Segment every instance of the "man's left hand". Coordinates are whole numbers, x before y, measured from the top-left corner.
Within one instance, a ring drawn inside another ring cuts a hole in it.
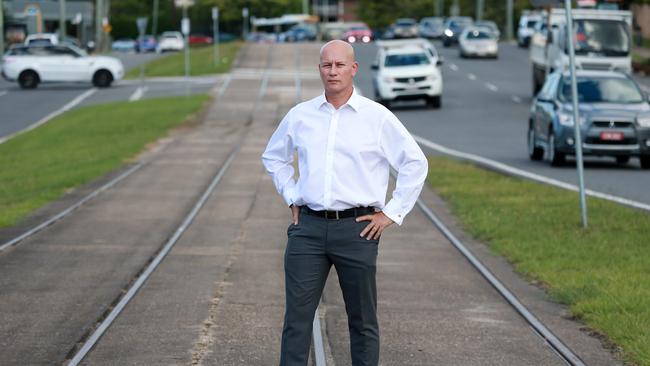
[[[376,213],[368,215],[361,216],[356,218],[356,222],[367,221],[371,221],[364,229],[359,236],[364,237],[368,240],[372,239],[377,241],[385,229],[386,228],[394,223],[390,218],[380,211]]]

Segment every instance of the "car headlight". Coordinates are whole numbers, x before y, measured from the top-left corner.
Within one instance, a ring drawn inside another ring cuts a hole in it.
[[[646,115],[648,116],[637,116],[637,124],[641,127],[650,127],[650,115]]]
[[[348,42],[350,43],[354,43],[356,39],[355,38],[354,36],[349,36],[348,38]]]
[[[445,35],[449,37],[452,37],[453,35],[453,31],[449,30],[451,29],[446,29],[444,32]]]
[[[436,75],[427,75],[426,78],[426,80],[431,81],[433,81],[437,79]]]
[[[363,42],[366,43],[370,42],[370,37],[368,36],[363,36],[362,39]]]
[[[561,125],[568,126],[573,126],[574,124],[573,114],[566,114],[562,113],[558,115],[558,119]],[[579,116],[579,120],[581,125],[584,124],[586,119],[583,116]]]
[[[394,80],[394,78],[390,77],[385,77],[387,76],[383,77],[382,76],[382,80],[387,83],[392,83]]]

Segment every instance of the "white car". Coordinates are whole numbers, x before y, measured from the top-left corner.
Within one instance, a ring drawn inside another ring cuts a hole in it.
[[[112,57],[102,56],[89,56],[82,50],[70,45],[45,45],[31,47],[23,46],[13,47],[2,57],[2,76],[9,81],[17,81],[22,88],[30,89],[36,88],[40,82],[91,82],[98,87],[109,87],[113,81],[120,80],[124,75],[124,68],[120,60]]]
[[[383,41],[376,42],[379,48],[376,60],[371,69],[376,70],[373,80],[373,84],[375,92],[375,99],[379,102],[386,105],[393,101],[398,100],[425,99],[427,103],[434,108],[440,108],[443,85],[442,77],[439,67],[442,61],[431,43],[423,39]]]
[[[184,48],[184,40],[183,35],[179,32],[163,32],[159,39],[159,41],[156,49],[157,53],[161,53],[167,51],[182,51]]]
[[[517,31],[517,42],[520,47],[528,47],[532,36],[535,32],[535,28],[538,23],[543,21],[542,14],[525,11],[522,15],[520,19]]]
[[[459,37],[459,52],[461,57],[487,57],[498,58],[498,40],[491,30],[483,27],[468,27],[463,31]]]
[[[58,34],[54,33],[34,33],[36,34],[31,34],[26,37],[24,41],[24,45],[28,46],[33,45],[41,45],[48,44],[55,45],[59,43],[59,38]]]

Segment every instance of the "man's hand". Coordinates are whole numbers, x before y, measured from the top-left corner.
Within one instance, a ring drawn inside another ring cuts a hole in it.
[[[385,228],[395,223],[381,211],[376,213],[368,215],[361,216],[356,218],[356,222],[367,221],[371,221],[363,230],[360,235],[362,237],[366,237],[367,240],[373,239],[378,240]]]
[[[291,211],[293,225],[297,225],[298,223],[300,208],[294,204],[293,203],[290,207]]]

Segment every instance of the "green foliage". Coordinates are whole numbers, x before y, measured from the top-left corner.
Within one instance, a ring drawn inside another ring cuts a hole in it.
[[[450,202],[452,210],[469,233],[489,245],[491,249],[507,258],[519,272],[543,285],[554,299],[569,306],[573,315],[622,348],[625,359],[641,366],[650,366],[650,255],[650,214],[636,210],[611,202],[593,198],[588,198],[589,216],[589,228],[583,230],[580,225],[578,198],[576,193],[491,172],[446,158],[430,158],[428,183],[446,200]]]
[[[84,184],[119,167],[144,149],[146,144],[166,135],[169,129],[182,123],[191,114],[197,112],[207,99],[206,95],[185,98],[174,97],[142,100],[137,102],[120,102],[80,108],[65,113],[45,125],[14,138],[0,145],[0,227],[11,226],[40,206],[57,199],[67,191]]]

